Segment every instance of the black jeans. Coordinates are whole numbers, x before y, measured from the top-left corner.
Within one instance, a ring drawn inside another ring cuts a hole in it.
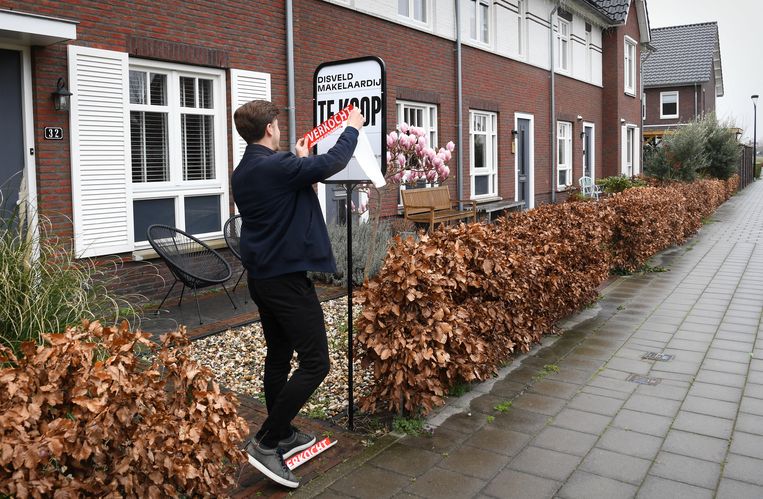
[[[279,440],[290,436],[292,420],[327,375],[330,367],[327,341],[323,312],[313,285],[304,272],[297,272],[266,279],[247,279],[251,296],[258,307],[267,347],[264,375],[264,389],[268,415],[256,437],[266,447],[275,447]],[[295,351],[298,355],[299,367],[289,379],[290,362]]]

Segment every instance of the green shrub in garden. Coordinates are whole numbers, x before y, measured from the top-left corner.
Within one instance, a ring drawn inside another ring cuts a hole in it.
[[[643,180],[636,178],[632,178],[622,175],[617,176],[612,176],[596,180],[596,184],[600,186],[605,193],[612,194],[620,192],[633,187],[643,187],[647,185]]]
[[[391,230],[387,222],[382,221],[379,225],[376,236],[376,243],[372,244],[373,224],[367,223],[353,224],[352,231],[353,247],[352,245],[353,259],[353,283],[359,285],[364,282],[365,268],[369,251],[373,252],[367,272],[369,278],[376,275],[384,260],[391,235]],[[347,225],[333,224],[328,226],[328,232],[336,262],[337,272],[333,274],[327,273],[308,273],[312,279],[336,285],[345,286],[347,271]]]
[[[649,176],[664,180],[693,181],[697,176],[718,178],[724,181],[736,173],[739,161],[740,149],[730,122],[720,123],[713,113],[706,117],[678,127],[671,133],[665,136],[659,144],[645,144],[644,149],[644,172]]]

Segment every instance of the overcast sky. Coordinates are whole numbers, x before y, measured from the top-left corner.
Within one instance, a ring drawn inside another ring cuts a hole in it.
[[[758,145],[763,141],[763,68],[763,59],[761,49],[763,42],[763,26],[759,23],[763,17],[763,0],[647,0],[650,24],[652,28],[716,21],[719,27],[724,90],[724,96],[717,99],[717,114],[720,119],[730,118],[738,126],[745,129],[745,137],[752,141],[753,131],[753,106],[750,96],[758,93],[762,98],[758,100],[757,127]]]

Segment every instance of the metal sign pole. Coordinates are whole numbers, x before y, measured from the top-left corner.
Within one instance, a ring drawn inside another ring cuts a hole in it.
[[[347,295],[348,317],[347,321],[348,341],[348,350],[347,354],[348,364],[348,430],[354,431],[354,404],[353,381],[353,317],[352,304],[353,282],[352,247],[352,208],[351,210],[353,184],[349,182],[345,184],[346,196],[347,253],[346,274],[347,280]]]

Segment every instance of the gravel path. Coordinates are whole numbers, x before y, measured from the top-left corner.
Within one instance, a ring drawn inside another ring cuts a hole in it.
[[[219,383],[231,390],[264,400],[262,382],[266,349],[261,324],[257,322],[252,324],[192,342],[193,355],[198,361],[212,369]],[[313,418],[326,419],[347,411],[347,298],[343,298],[322,302],[328,339],[331,364],[330,373],[302,410],[302,414]],[[371,371],[363,369],[358,361],[354,361],[354,393],[356,404],[362,395],[367,394],[373,380]],[[353,317],[358,317],[363,309],[354,306]],[[292,369],[297,368],[296,354],[292,364]]]

